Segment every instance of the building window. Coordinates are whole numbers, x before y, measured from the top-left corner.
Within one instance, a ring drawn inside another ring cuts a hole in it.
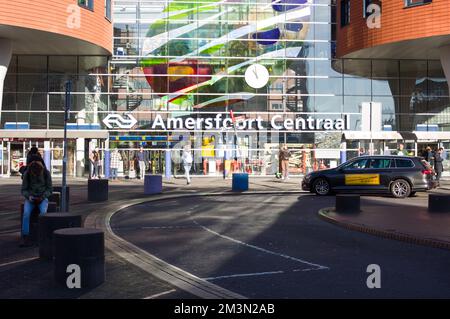
[[[416,6],[430,3],[433,1],[431,0],[405,0],[405,6],[408,7]]]
[[[350,22],[350,0],[342,0],[341,3],[341,9],[340,7],[341,15],[341,27],[348,25]]]
[[[92,10],[94,9],[94,0],[78,0],[78,5],[85,8]]]
[[[111,20],[111,0],[105,0],[105,17],[109,20]]]

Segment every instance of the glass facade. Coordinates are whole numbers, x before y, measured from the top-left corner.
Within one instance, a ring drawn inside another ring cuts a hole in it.
[[[72,93],[71,118],[68,122],[77,123],[99,123],[103,112],[108,111],[108,100],[109,83],[107,74],[108,66],[108,56],[65,56],[20,55],[12,57],[5,80],[1,117],[1,128],[8,122],[23,122],[28,123],[30,129],[62,129],[64,124],[65,83],[70,80],[72,84]]]
[[[309,170],[335,166],[347,158],[357,155],[360,148],[370,148],[375,153],[384,152],[385,148],[395,150],[400,140],[387,134],[384,140],[342,139],[342,130],[324,129],[324,121],[346,121],[346,131],[366,131],[363,104],[380,103],[379,126],[386,132],[437,131],[450,131],[449,88],[439,60],[399,60],[337,59],[335,55],[336,10],[340,10],[333,0],[235,0],[225,1],[203,0],[115,0],[113,7],[114,39],[114,56],[14,56],[10,64],[5,84],[1,122],[2,127],[8,122],[28,122],[31,129],[61,129],[63,125],[64,85],[67,80],[72,80],[73,96],[70,123],[87,124],[100,129],[109,129],[109,147],[122,149],[123,174],[128,175],[133,169],[133,152],[142,145],[149,151],[150,172],[161,173],[168,167],[166,161],[174,162],[170,168],[174,174],[180,169],[179,156],[184,144],[191,143],[195,154],[194,172],[202,174],[220,174],[227,168],[233,167],[259,175],[273,174],[277,169],[277,155],[280,144],[286,143],[294,154],[290,163],[292,173],[304,173]],[[234,116],[239,120],[254,120],[245,131],[205,126],[205,120],[219,115],[225,120]],[[269,79],[262,87],[256,88],[245,74],[256,64],[261,65],[268,71]],[[177,120],[202,119],[202,124],[195,130],[183,128],[169,129],[155,125],[159,117],[164,123]],[[286,126],[274,129],[279,121],[305,121],[310,117],[323,125],[314,129],[293,130]],[[125,120],[132,117],[138,121],[135,126],[125,128],[118,125],[106,126],[105,117],[111,113],[117,113]],[[417,145],[406,144],[412,154],[418,154]],[[446,147],[450,141],[435,141]]]
[[[247,119],[259,116],[269,122],[274,113],[281,113],[284,117],[293,119],[311,114],[318,118],[342,118],[345,114],[350,116],[350,130],[362,130],[362,102],[378,102],[382,104],[381,119],[383,129],[390,131],[413,131],[419,128],[443,130],[450,130],[448,118],[449,95],[447,83],[439,61],[335,59],[334,34],[336,26],[335,2],[330,0],[234,1],[114,1],[114,53],[112,64],[116,76],[113,108],[118,111],[133,111],[143,129],[150,127],[159,112],[166,118],[181,117],[213,117],[218,112],[227,115],[230,110]],[[336,165],[340,160],[341,134],[334,132],[294,132],[287,130],[260,130],[256,135],[238,138],[241,148],[253,148],[247,139],[258,138],[261,133],[269,136],[267,145],[257,144],[256,151],[267,150],[272,154],[280,143],[287,143],[296,154],[296,162],[291,165],[301,172],[324,165]],[[245,70],[255,63],[264,65],[269,72],[269,81],[264,87],[256,89],[247,84]],[[365,143],[348,141],[347,152],[357,152]],[[382,152],[386,146],[396,148],[392,140],[375,145],[375,152]],[[206,138],[213,133],[203,129],[198,148],[204,147]],[[227,140],[216,135],[214,146]],[[141,134],[162,134],[154,129]],[[169,135],[178,136],[180,132],[165,132]],[[257,152],[254,158],[259,159],[265,156]]]

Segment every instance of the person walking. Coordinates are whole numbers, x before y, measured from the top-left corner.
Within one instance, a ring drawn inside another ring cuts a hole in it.
[[[22,239],[21,247],[28,247],[34,244],[30,241],[29,234],[31,213],[37,205],[39,209],[40,215],[46,214],[48,207],[48,199],[52,193],[52,182],[50,173],[42,164],[38,159],[30,163],[28,168],[24,174],[21,189],[21,194],[25,197],[23,217],[22,220],[22,227],[21,231]]]
[[[289,160],[291,156],[291,154],[289,150],[288,149],[286,144],[283,144],[282,148],[280,149],[279,158],[280,162],[281,160],[281,165],[282,179],[284,180],[289,179]]]
[[[439,148],[436,152],[434,158],[434,167],[436,174],[436,178],[437,186],[440,186],[440,179],[444,170],[443,167],[443,159],[442,155],[443,153],[443,148]]]
[[[187,181],[188,186],[191,183],[190,172],[192,165],[193,159],[190,145],[185,145],[183,150],[182,159],[183,167],[185,172],[185,176]]]
[[[139,178],[144,179],[146,168],[146,160],[147,162],[146,153],[143,147],[141,146],[138,153],[137,154],[137,159],[139,163]]]
[[[90,163],[90,179],[98,179],[99,177],[99,167],[100,157],[98,148],[96,147],[91,153],[89,157]]]
[[[111,168],[111,174],[112,180],[116,180],[119,167],[120,167],[120,161],[122,161],[122,158],[118,150],[116,149],[114,149],[111,154],[110,166]]]
[[[424,152],[424,158],[433,168],[434,166],[434,155],[432,150],[430,146],[427,146]]]

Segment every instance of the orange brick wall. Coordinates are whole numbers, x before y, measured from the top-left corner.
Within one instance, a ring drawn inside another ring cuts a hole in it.
[[[432,3],[420,6],[405,8],[404,4],[404,0],[382,0],[381,23],[381,28],[377,29],[369,29],[363,16],[363,0],[351,0],[350,15],[350,24],[343,27],[340,26],[340,4],[341,0],[338,0],[337,10],[337,56],[342,57],[349,53],[362,49],[384,44],[401,41],[434,36],[450,34],[450,0],[433,0]]]
[[[67,25],[67,19],[71,13],[68,9],[68,5],[77,5],[78,0],[47,0],[43,1],[29,0],[0,0],[0,24],[36,29],[60,34],[84,40],[102,47],[112,53],[112,42],[113,30],[111,22],[105,18],[104,0],[94,0],[94,12],[88,9],[80,8],[80,28],[69,28]]]

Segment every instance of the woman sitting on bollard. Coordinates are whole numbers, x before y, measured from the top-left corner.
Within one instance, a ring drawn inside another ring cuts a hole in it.
[[[22,240],[21,247],[26,247],[32,245],[29,238],[30,220],[31,214],[35,207],[38,206],[40,215],[44,215],[47,211],[48,205],[48,197],[52,195],[52,182],[50,172],[44,167],[40,161],[32,161],[23,176],[21,193],[25,198],[22,226]]]

